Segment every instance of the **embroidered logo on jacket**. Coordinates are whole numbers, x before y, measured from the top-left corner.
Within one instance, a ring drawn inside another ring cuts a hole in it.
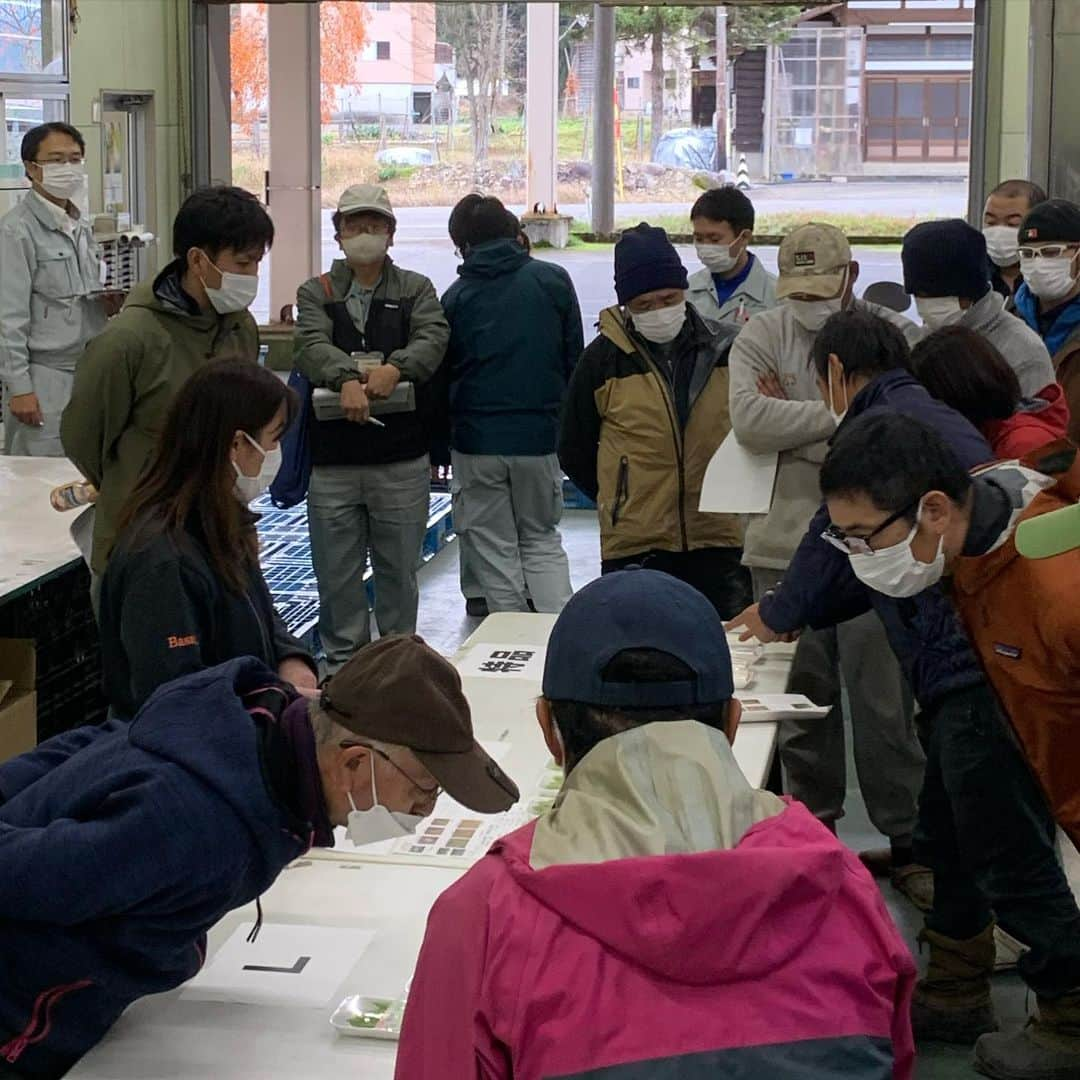
[[[995,653],[1006,658],[1014,660],[1018,660],[1022,658],[1022,649],[1018,647],[999,642],[994,642],[994,649]]]
[[[168,636],[167,643],[169,648],[174,649],[190,647],[198,645],[198,639],[197,635],[188,635],[186,636]]]

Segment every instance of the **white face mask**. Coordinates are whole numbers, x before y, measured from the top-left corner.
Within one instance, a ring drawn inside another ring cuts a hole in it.
[[[922,507],[920,503],[916,522],[906,538],[898,544],[875,551],[871,554],[849,554],[851,566],[857,578],[873,590],[893,598],[907,598],[915,596],[939,582],[944,572],[943,539],[939,540],[937,554],[932,562],[924,563],[917,559],[912,551],[911,544],[917,533],[922,514]]]
[[[1026,259],[1021,261],[1021,268],[1024,279],[1031,292],[1041,300],[1052,302],[1063,298],[1072,290],[1076,283],[1076,277],[1073,270],[1074,257],[1071,253],[1055,258]]]
[[[250,275],[220,270],[212,261],[208,260],[221,275],[223,284],[218,288],[210,288],[204,279],[200,277],[210,303],[216,312],[223,315],[242,311],[248,309],[256,298],[259,286],[259,275]]]
[[[347,823],[347,835],[356,847],[412,835],[423,820],[424,816],[397,812],[392,812],[378,802],[375,780],[374,753],[370,753],[372,796],[372,807],[366,810],[357,810],[351,791],[347,793],[351,809]]]
[[[387,251],[389,239],[388,234],[362,234],[341,239],[342,249],[348,262],[360,266],[370,265],[377,262],[384,257]]]
[[[834,406],[833,376],[831,362],[828,368],[828,384],[829,398],[827,404],[831,415],[832,415],[837,426],[842,422],[850,406],[847,393],[846,382],[840,380],[844,391],[844,406],[843,410],[837,411]]]
[[[643,337],[655,344],[667,344],[674,340],[679,334],[686,320],[686,301],[684,300],[675,305],[637,314],[632,314],[633,325]]]
[[[41,166],[42,172],[41,186],[47,193],[55,198],[68,201],[76,201],[87,184],[87,172],[84,164],[54,163],[46,163]]]
[[[821,329],[831,316],[843,310],[843,296],[828,300],[809,301],[790,299],[784,301],[791,307],[796,322],[805,330],[816,334]]]
[[[729,245],[710,243],[695,243],[695,249],[700,262],[712,273],[726,273],[735,267],[742,253],[739,246],[741,241],[737,240]]]
[[[269,451],[265,450],[245,432],[241,432],[245,438],[263,457],[259,473],[254,476],[248,476],[242,472],[236,460],[232,462],[236,475],[234,490],[237,497],[245,504],[251,503],[262,495],[271,485],[279,472],[282,461],[282,452],[279,445]]]
[[[985,226],[983,232],[987,246],[988,255],[993,263],[1000,268],[1005,268],[1015,266],[1019,263],[1019,250],[1018,229],[1008,226]]]
[[[924,324],[931,331],[959,323],[966,312],[960,306],[959,297],[938,297],[930,298],[922,297],[915,300],[916,308]]]

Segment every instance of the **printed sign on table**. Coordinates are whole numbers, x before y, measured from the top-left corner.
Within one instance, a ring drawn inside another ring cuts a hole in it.
[[[520,678],[538,682],[542,680],[545,654],[545,650],[542,646],[528,645],[480,643],[473,647],[457,667],[462,677]]]

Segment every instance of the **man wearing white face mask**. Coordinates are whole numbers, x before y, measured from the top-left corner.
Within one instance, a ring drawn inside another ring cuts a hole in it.
[[[984,207],[982,232],[986,240],[990,266],[990,278],[993,289],[1005,298],[1007,310],[1012,310],[1012,299],[1023,281],[1019,252],[1019,229],[1024,218],[1031,209],[1048,198],[1045,192],[1038,184],[1022,179],[1011,179],[1002,182],[989,193]]]
[[[978,680],[966,679],[923,707],[928,759],[915,850],[935,871],[935,899],[921,938],[931,946],[927,974],[916,989],[913,1016],[916,1037],[975,1044],[976,1069],[1000,1080],[1073,1080],[1080,1075],[1080,912],[1056,856],[1054,821],[1080,845],[1080,748],[1076,736],[1077,641],[1075,587],[1079,557],[1059,533],[1053,514],[1075,506],[1080,487],[1076,448],[1060,441],[1022,460],[968,473],[944,436],[909,416],[872,412],[844,425],[822,469],[821,484],[832,524],[822,537],[848,557],[852,572],[873,591],[876,608],[895,607],[907,631],[921,636],[921,651],[928,659],[948,641],[940,620],[929,621],[917,609],[947,575],[952,605],[981,664]],[[1038,1016],[1018,1031],[998,1033],[989,984],[994,969],[994,922],[1030,947],[1016,967],[1037,998]],[[1020,558],[1018,547],[1035,558]]]
[[[59,1077],[100,1040],[128,1005],[145,995],[170,990],[196,975],[206,956],[206,933],[228,912],[256,901],[287,866],[314,846],[332,847],[337,826],[366,841],[402,834],[419,815],[431,812],[440,789],[479,814],[507,810],[519,797],[515,785],[476,743],[460,679],[452,665],[415,637],[390,637],[364,649],[338,673],[319,702],[299,695],[262,663],[247,656],[175,681],[157,692],[133,721],[78,729],[0,766],[0,823],[5,871],[0,877],[0,947],[6,977],[0,983],[0,1047],[5,1076]]]
[[[904,272],[904,288],[914,296],[919,315],[929,332],[951,325],[960,325],[989,339],[1007,360],[1018,378],[1023,395],[1035,396],[1054,379],[1047,349],[1029,328],[1005,310],[1003,298],[991,288],[988,274],[987,243],[984,235],[961,219],[919,223],[905,235],[901,255]]]
[[[85,141],[80,131],[64,123],[49,123],[31,129],[22,140],[21,157],[32,191],[0,220],[0,379],[3,385],[5,447],[8,454],[35,456],[64,456],[59,433],[60,417],[70,398],[76,365],[89,340],[105,328],[106,310],[101,289],[101,253],[84,214],[86,203]]]
[[[116,537],[119,514],[152,457],[171,404],[187,378],[214,359],[237,359],[257,363],[259,342],[256,323],[248,309],[258,291],[260,263],[273,241],[274,227],[265,209],[253,195],[237,188],[219,187],[198,190],[184,202],[173,224],[174,260],[151,281],[140,283],[130,294],[123,310],[89,346],[79,365],[70,402],[64,413],[60,431],[66,455],[98,489],[91,568],[98,585]]]
[[[752,315],[775,306],[775,278],[749,250],[755,222],[754,208],[749,198],[735,186],[728,185],[705,192],[695,203],[690,214],[697,254],[705,268],[689,276],[688,300],[704,318],[718,322],[730,321],[737,325],[745,323]]]
[[[397,222],[384,188],[359,184],[344,191],[333,220],[343,258],[334,262],[329,272],[306,282],[298,291],[294,365],[316,386],[340,392],[346,419],[314,422],[308,427],[312,466],[308,504],[313,563],[321,597],[319,631],[330,675],[372,636],[364,574],[370,555],[375,585],[375,617],[381,635],[415,630],[419,597],[416,575],[429,513],[431,447],[440,437],[445,439],[446,407],[443,362],[450,330],[431,281],[424,275],[399,268],[389,257]],[[377,424],[369,423],[369,401],[386,399],[402,379],[415,387],[415,410],[381,415]]]
[[[1025,218],[1020,229],[1020,261],[1025,280],[1015,297],[1016,310],[1030,328],[1042,338],[1051,356],[1056,380],[1062,385],[1072,418],[1068,435],[1075,441],[1080,437],[1080,208],[1069,201],[1054,199],[1035,207]]]
[[[705,321],[686,301],[687,274],[664,230],[643,223],[624,233],[615,248],[615,285],[619,305],[601,312],[599,336],[587,347],[571,378],[561,422],[559,458],[568,475],[583,492],[597,501],[601,533],[602,572],[607,573],[637,562],[678,577],[704,593],[723,618],[743,609],[750,595],[748,575],[741,565],[742,525],[734,516],[705,514],[697,510],[706,466],[730,430],[727,413],[728,353],[737,328]]]

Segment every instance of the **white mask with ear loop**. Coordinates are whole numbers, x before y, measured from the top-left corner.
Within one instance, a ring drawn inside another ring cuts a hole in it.
[[[259,473],[254,476],[244,474],[235,460],[232,462],[236,475],[234,490],[238,498],[245,503],[253,502],[269,489],[281,468],[282,456],[280,445],[266,451],[258,442],[245,432],[240,432],[244,437],[262,456],[262,462]]]
[[[913,597],[938,583],[944,574],[945,562],[943,549],[944,539],[939,537],[937,552],[932,562],[925,563],[916,558],[911,545],[917,533],[924,509],[920,502],[915,523],[907,537],[899,543],[886,548],[879,549],[870,554],[850,554],[849,558],[854,575],[872,590],[897,599]]]
[[[348,817],[347,835],[356,847],[407,836],[414,833],[425,816],[392,811],[378,802],[374,765],[375,753],[369,750],[371,772],[372,806],[365,810],[357,810],[351,791],[347,791],[351,810]]]

